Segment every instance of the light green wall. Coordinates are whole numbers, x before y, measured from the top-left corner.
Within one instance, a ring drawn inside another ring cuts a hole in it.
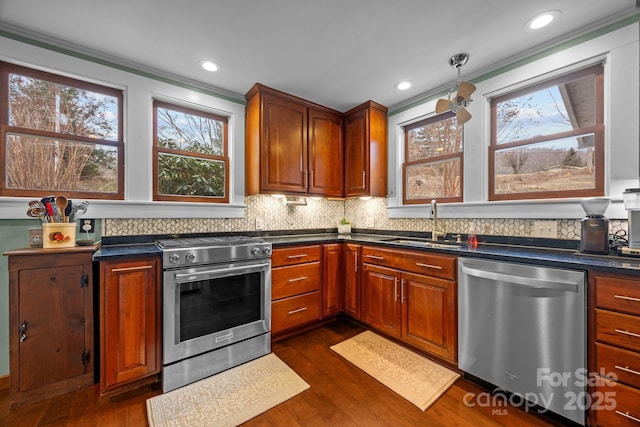
[[[9,333],[8,280],[8,260],[6,256],[0,256],[0,376],[5,375],[9,373]],[[40,220],[23,219],[0,220],[0,253],[19,248],[28,247],[28,239],[29,229],[34,228],[41,228]],[[100,221],[96,219],[96,230],[100,230]],[[89,236],[97,239],[98,233]]]

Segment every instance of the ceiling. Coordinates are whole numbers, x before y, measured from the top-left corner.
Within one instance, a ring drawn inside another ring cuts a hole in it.
[[[456,72],[447,62],[454,53],[469,52],[470,60],[462,70],[463,78],[471,79],[536,51],[640,12],[634,0],[545,0],[527,1],[501,0],[323,0],[319,1],[283,0],[172,0],[54,0],[0,0],[0,30],[46,42],[149,72],[204,86],[240,99],[257,82],[342,111],[370,99],[390,107],[398,106],[431,93],[444,90],[456,81]],[[534,32],[525,28],[524,23],[536,14],[551,9],[561,10],[561,16],[545,29]],[[202,59],[213,60],[221,68],[215,73],[206,72],[198,66]],[[408,91],[398,91],[393,86],[406,78],[416,83]]]

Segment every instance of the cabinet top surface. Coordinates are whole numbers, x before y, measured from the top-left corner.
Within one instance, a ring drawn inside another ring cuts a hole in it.
[[[16,256],[37,255],[60,254],[83,253],[93,253],[99,248],[99,244],[95,244],[88,246],[78,246],[66,248],[58,248],[46,249],[39,247],[20,248],[8,251],[3,253],[4,256]]]

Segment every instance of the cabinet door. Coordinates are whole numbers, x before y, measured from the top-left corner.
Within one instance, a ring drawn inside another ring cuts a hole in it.
[[[331,316],[342,311],[343,303],[343,293],[342,252],[342,244],[325,244],[323,247],[323,312],[323,317]]]
[[[134,381],[159,372],[161,368],[161,358],[160,317],[161,304],[159,288],[159,258],[153,257],[120,262],[116,261],[101,262],[101,366],[101,390],[105,391],[114,386]]]
[[[86,297],[87,288],[83,286],[84,280],[89,278],[81,265],[65,265],[47,268],[22,269],[19,273],[19,322],[24,325],[24,338],[19,341],[19,371],[11,374],[19,377],[19,392],[31,390],[85,374],[87,365],[83,364],[83,354],[87,348],[85,341],[85,307],[92,299]]]
[[[344,186],[345,196],[356,196],[368,194],[368,182],[369,178],[368,173],[369,157],[368,134],[368,116],[366,110],[360,110],[346,117],[345,122],[345,179]]]
[[[363,264],[362,271],[362,286],[363,322],[388,334],[397,336],[401,335],[400,277],[400,273],[394,270],[376,266],[369,264]]]
[[[402,338],[409,343],[454,362],[457,356],[456,347],[456,340],[455,283],[451,281],[420,275],[404,273],[402,279],[403,288],[401,293],[403,317],[403,323]]]
[[[264,94],[263,99],[262,110],[263,120],[260,151],[261,161],[261,190],[277,192],[296,192],[305,193],[307,188],[307,110],[306,106],[275,96]]]
[[[345,252],[344,256],[345,264],[344,309],[345,313],[358,320],[360,320],[361,315],[360,311],[361,279],[360,271],[361,267],[359,263],[361,258],[361,245],[349,244],[345,244]]]
[[[338,115],[310,108],[308,114],[309,128],[308,132],[309,164],[309,178],[308,193],[341,197],[343,193],[344,167],[342,118]]]

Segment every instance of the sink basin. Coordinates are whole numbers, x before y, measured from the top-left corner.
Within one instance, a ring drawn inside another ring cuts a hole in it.
[[[423,247],[454,249],[460,248],[461,244],[451,243],[435,242],[427,240],[423,240],[406,238],[394,238],[385,240],[383,241],[393,243],[404,245]]]

